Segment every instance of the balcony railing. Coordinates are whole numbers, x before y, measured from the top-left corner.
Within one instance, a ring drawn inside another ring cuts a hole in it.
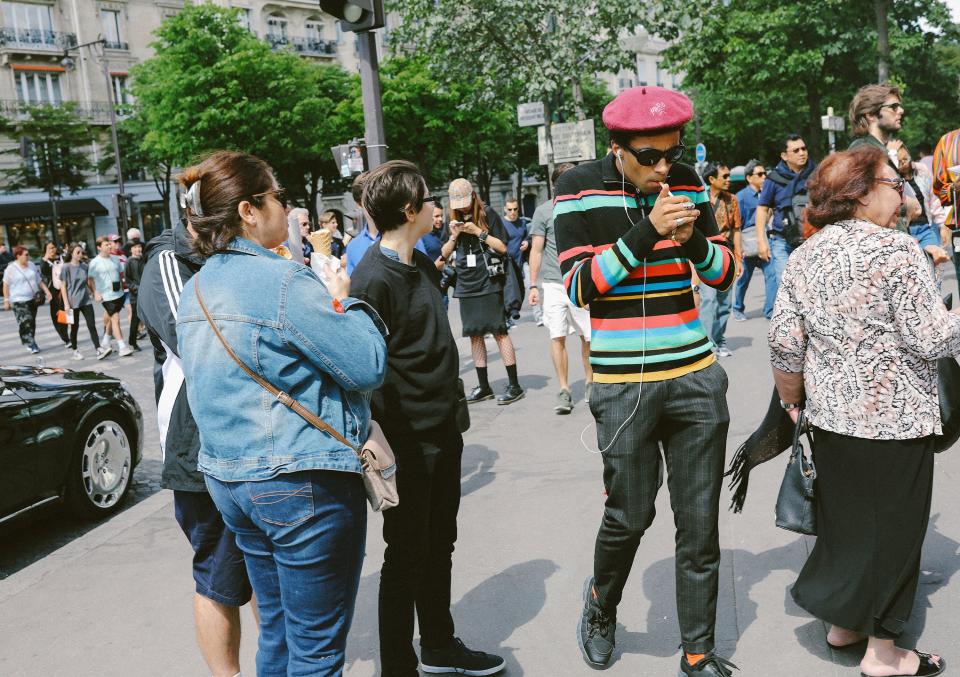
[[[318,56],[335,57],[337,53],[337,44],[335,41],[312,38],[298,37],[287,37],[270,34],[266,34],[265,39],[271,46],[274,50],[285,49],[291,49],[299,54]]]
[[[81,102],[76,104],[76,111],[79,116],[92,124],[110,124],[110,104],[106,102]],[[44,102],[28,104],[18,100],[0,100],[0,116],[7,119],[17,119],[25,116],[28,106],[58,106],[65,102],[48,103]],[[115,109],[118,120],[126,117],[132,113],[132,104],[115,104]]]
[[[127,42],[117,41],[111,41],[107,40],[104,44],[105,49],[120,50],[129,50],[129,46]]]
[[[76,34],[42,29],[17,29],[3,26],[0,30],[0,47],[22,49],[60,51],[77,46]]]

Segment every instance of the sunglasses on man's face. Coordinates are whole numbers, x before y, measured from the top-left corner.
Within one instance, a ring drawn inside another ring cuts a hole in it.
[[[730,173],[725,173],[727,174],[722,174],[718,177],[722,180],[725,180],[730,178]]]
[[[765,171],[764,171],[756,171],[752,173],[752,176],[763,177],[767,176]]]
[[[905,110],[903,106],[900,102],[893,102],[895,103],[884,104],[880,106],[880,111],[884,108],[889,108],[895,112],[899,110]]]
[[[682,143],[662,151],[652,148],[647,148],[635,149],[628,146],[625,147],[635,158],[640,165],[645,166],[653,166],[659,163],[661,159],[664,159],[670,164],[676,163],[682,158],[685,151],[685,147]]]
[[[287,210],[288,204],[288,194],[285,188],[279,188],[260,193],[250,196],[255,200],[269,195],[273,195],[283,208]]]

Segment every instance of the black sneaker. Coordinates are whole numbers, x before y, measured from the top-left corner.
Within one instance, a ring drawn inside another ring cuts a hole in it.
[[[454,673],[471,676],[482,676],[496,674],[505,668],[505,662],[501,657],[479,651],[474,651],[467,648],[459,638],[454,638],[453,644],[444,649],[429,649],[422,646],[421,653],[421,668],[423,672],[431,674]]]
[[[494,394],[491,388],[484,388],[478,385],[470,393],[466,398],[468,405],[486,400],[493,399]]]
[[[525,391],[520,386],[509,384],[501,395],[497,397],[497,405],[507,405],[525,397]]]
[[[607,666],[611,658],[615,644],[616,614],[610,614],[600,607],[594,598],[593,577],[587,579],[584,591],[584,606],[579,623],[578,634],[579,646],[584,660],[590,667],[601,669]]]
[[[685,652],[681,654],[680,672],[684,675],[699,677],[732,677],[731,669],[739,669],[735,664],[711,651],[701,660],[691,667],[687,660]]]

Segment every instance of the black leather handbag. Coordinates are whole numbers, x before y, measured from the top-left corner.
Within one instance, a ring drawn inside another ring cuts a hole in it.
[[[776,502],[776,526],[788,530],[807,535],[816,535],[815,489],[816,471],[813,459],[813,439],[803,411],[801,411],[795,430],[792,450]],[[805,434],[810,450],[808,459],[802,439]]]
[[[942,358],[937,361],[938,377],[938,391],[942,428],[942,434],[934,436],[934,451],[939,453],[952,447],[960,438],[960,365],[953,356]]]

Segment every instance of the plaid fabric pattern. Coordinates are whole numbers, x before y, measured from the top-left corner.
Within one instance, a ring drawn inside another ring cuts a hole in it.
[[[595,547],[594,579],[601,606],[612,612],[619,603],[642,536],[655,518],[655,499],[663,480],[664,464],[677,531],[676,562],[677,609],[684,651],[701,654],[713,650],[720,556],[718,517],[729,415],[726,402],[727,376],[722,367],[716,362],[705,369],[666,381],[639,383],[594,383],[589,407],[597,421],[599,449],[604,450],[640,400],[638,411],[609,450],[603,453],[603,480],[608,495]]]

